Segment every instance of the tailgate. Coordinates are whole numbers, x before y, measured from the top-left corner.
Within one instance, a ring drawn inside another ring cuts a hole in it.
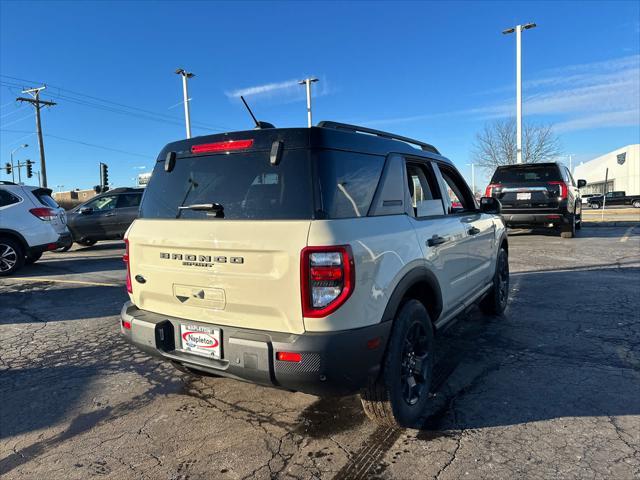
[[[495,190],[495,195],[500,201],[504,209],[526,209],[530,208],[543,209],[558,209],[561,192],[561,188],[559,184],[547,183],[521,185],[505,184],[500,188]]]
[[[130,266],[133,292],[132,301],[141,309],[160,314],[191,320],[253,329],[297,333],[304,333],[300,292],[300,250],[306,246],[310,220],[275,221],[189,220],[137,219],[128,232]]]

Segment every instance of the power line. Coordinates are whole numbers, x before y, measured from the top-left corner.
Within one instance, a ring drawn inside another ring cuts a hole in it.
[[[61,87],[47,84],[47,86],[56,90],[58,90],[58,96],[65,95],[60,92],[66,92],[77,97],[83,97],[104,103],[140,112],[169,120],[173,123],[177,121],[182,125],[182,121],[178,117],[137,107],[90,95],[85,94]],[[228,131],[232,129],[226,126],[218,125],[208,125],[201,122],[194,122],[193,124],[198,126],[198,128],[216,131]],[[0,77],[31,83],[43,83],[16,77],[5,75],[0,75]],[[6,86],[21,87],[21,85],[14,82],[4,82]],[[49,93],[49,96],[56,96],[50,93]],[[70,95],[66,95],[68,101]],[[82,99],[74,99],[79,102]]]
[[[116,149],[97,144],[94,144],[77,140],[66,138],[51,134],[44,134],[45,137],[49,137],[65,141],[79,144],[92,147],[116,152],[140,157],[145,158],[155,159],[156,157],[118,149]],[[31,135],[36,134],[23,130],[11,130],[0,128],[0,132],[21,133],[28,133]]]

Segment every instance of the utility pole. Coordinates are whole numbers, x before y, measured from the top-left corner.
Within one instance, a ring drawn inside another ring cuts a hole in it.
[[[516,102],[517,154],[517,163],[522,164],[522,89],[521,66],[521,31],[537,27],[535,23],[529,23],[524,25],[517,25],[502,32],[504,34],[516,33]]]
[[[188,94],[187,79],[194,77],[195,75],[194,73],[188,72],[181,68],[179,68],[174,72],[182,76],[183,92],[183,99],[185,116],[186,132],[187,139],[191,139],[190,111],[189,108],[189,99]]]
[[[57,104],[55,102],[40,100],[39,97],[40,92],[46,88],[46,85],[38,88],[23,90],[22,93],[30,94],[32,98],[19,97],[15,100],[30,103],[36,108],[36,126],[38,138],[40,155],[40,168],[42,179],[42,186],[47,188],[47,181],[45,157],[42,131],[41,124],[40,110],[44,104],[44,106],[53,106]]]
[[[311,96],[311,83],[319,82],[317,78],[307,78],[298,82],[301,85],[306,85],[307,109],[308,123],[308,127],[311,128],[312,124]]]

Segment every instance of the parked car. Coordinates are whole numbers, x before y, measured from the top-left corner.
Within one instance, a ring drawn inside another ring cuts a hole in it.
[[[608,206],[620,206],[627,205],[632,206],[635,208],[640,208],[640,195],[626,195],[626,191],[614,191],[606,193],[606,201],[604,195],[596,195],[589,198],[589,204],[592,209],[600,209],[603,205]]]
[[[571,238],[575,236],[576,230],[581,228],[582,203],[579,189],[586,185],[586,180],[580,180],[576,183],[568,169],[561,163],[532,163],[501,166],[496,169],[484,195],[498,199],[501,203],[503,219],[508,227],[522,227],[529,228],[547,226],[560,230],[562,238]]]
[[[476,302],[489,314],[500,315],[506,307],[509,281],[507,234],[496,199],[484,197],[479,205],[453,163],[428,144],[377,130],[323,121],[317,127],[282,129],[270,128],[194,138],[171,143],[161,151],[143,199],[139,218],[133,222],[126,236],[127,289],[130,299],[121,310],[121,332],[127,340],[142,350],[172,363],[182,370],[204,375],[212,374],[315,395],[339,395],[360,392],[367,416],[384,425],[415,425],[429,401],[435,334]],[[451,189],[459,205],[454,207],[447,190]]]
[[[72,209],[68,214],[68,225],[74,241],[83,246],[90,246],[101,240],[122,239],[126,230],[137,216],[143,192],[142,188],[118,188],[97,196],[86,202]]]
[[[593,197],[599,195],[597,194],[581,194],[581,201],[582,205],[589,205],[589,199]]]
[[[25,264],[31,264],[37,261],[45,250],[53,250],[71,243],[71,236],[66,226],[66,216],[64,210],[60,208],[51,196],[52,190],[45,188],[19,185],[11,182],[0,181],[0,276],[12,275]]]

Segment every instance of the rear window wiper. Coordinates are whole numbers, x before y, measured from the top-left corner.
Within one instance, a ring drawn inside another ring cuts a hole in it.
[[[177,219],[183,210],[208,211],[212,211],[216,213],[216,217],[220,218],[224,218],[224,208],[222,204],[216,203],[203,203],[201,204],[195,204],[180,206],[178,208],[178,213],[176,217]]]

